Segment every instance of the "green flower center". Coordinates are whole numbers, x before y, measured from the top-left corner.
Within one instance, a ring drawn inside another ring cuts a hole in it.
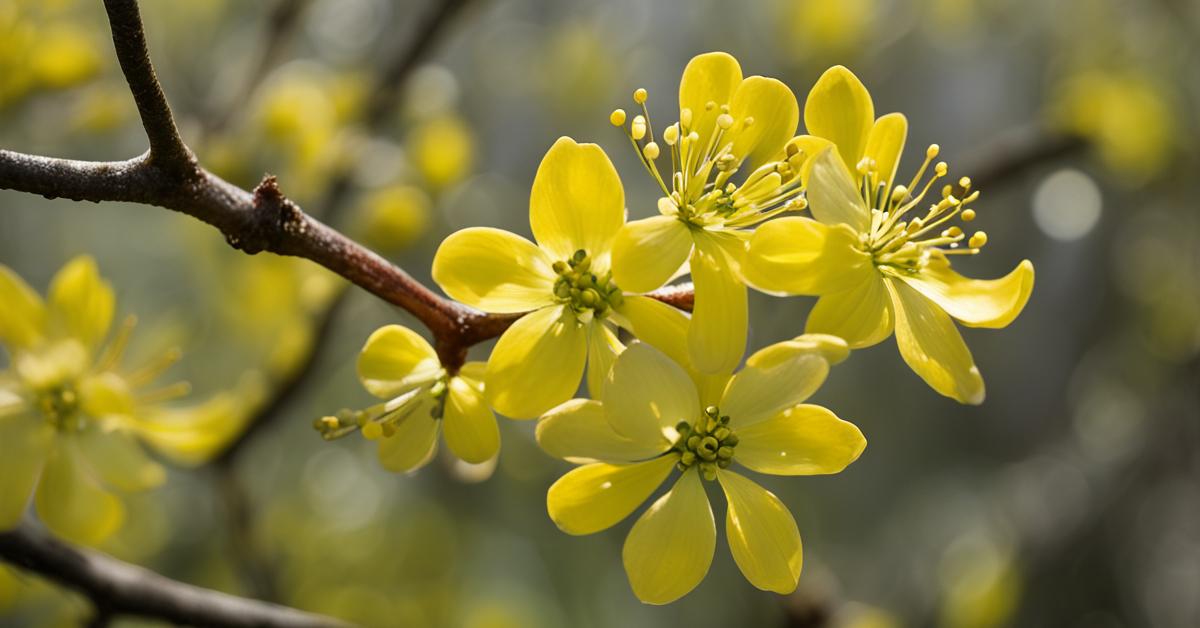
[[[623,295],[619,287],[613,282],[610,270],[601,275],[594,274],[591,268],[592,260],[585,250],[579,249],[568,260],[555,262],[552,267],[558,277],[554,285],[554,295],[559,302],[569,305],[576,314],[588,317],[603,318],[609,311],[623,303]]]
[[[709,406],[693,424],[683,421],[676,426],[679,436],[671,449],[680,453],[680,459],[677,465],[681,471],[697,465],[702,476],[707,480],[715,480],[717,469],[727,468],[731,464],[739,438],[729,426],[730,419],[729,415],[721,415],[717,406]]]
[[[80,411],[80,397],[71,383],[63,383],[39,392],[35,398],[35,406],[40,412],[44,420],[59,430],[69,430],[80,429],[83,423]]]

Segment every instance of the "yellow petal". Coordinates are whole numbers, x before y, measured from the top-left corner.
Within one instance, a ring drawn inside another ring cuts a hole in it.
[[[750,583],[760,589],[787,595],[795,590],[802,567],[802,547],[798,528],[790,512],[776,496],[745,477],[723,469],[717,474],[728,503],[726,533],[731,552],[737,565]]]
[[[553,260],[541,249],[527,240],[509,232],[492,228],[476,227],[461,230],[447,237],[438,248],[433,261],[432,277],[449,296],[465,304],[493,313],[517,313],[535,309],[553,303],[553,286],[556,276],[551,267]]]
[[[124,506],[115,496],[104,490],[84,469],[79,451],[72,439],[60,438],[49,457],[38,487],[35,502],[38,516],[52,532],[69,541],[86,545],[96,545],[107,538],[120,527],[124,519]]]
[[[94,259],[89,256],[79,256],[67,263],[55,276],[50,286],[48,298],[51,321],[70,336],[76,338],[89,348],[95,347],[107,334],[114,313],[115,299],[111,286],[101,278]]]
[[[40,475],[54,437],[53,428],[39,419],[24,414],[0,419],[0,531],[13,528],[20,522]]]
[[[738,429],[769,419],[807,399],[821,386],[829,373],[829,364],[824,355],[803,344],[785,341],[771,345],[753,354],[744,368],[729,381],[719,407],[722,413],[731,417],[731,427]]]
[[[746,347],[748,318],[746,288],[735,272],[737,261],[732,254],[742,245],[741,241],[730,238],[718,241],[717,236],[702,234],[696,241],[696,247],[691,260],[691,270],[695,292],[695,304],[689,331],[689,344],[691,363],[700,372],[715,374],[732,372],[741,360]]]
[[[502,335],[494,348],[487,365],[485,389],[494,408],[505,416],[518,419],[534,418],[573,396],[579,386],[587,355],[587,334],[585,326],[578,324],[573,315],[564,311],[563,305],[543,308],[522,317]]]
[[[870,213],[850,173],[841,162],[836,148],[830,147],[823,150],[813,158],[808,182],[807,195],[810,211],[816,219],[828,225],[847,224],[858,233],[865,233],[870,227]]]
[[[604,389],[604,408],[610,423],[618,433],[646,447],[668,447],[677,435],[674,428],[681,421],[693,421],[700,413],[698,392],[684,369],[661,352],[645,343],[634,343],[617,358]]]
[[[550,487],[547,494],[547,505],[549,516],[560,529],[569,534],[582,535],[594,533],[608,528],[622,520],[648,498],[670,473],[678,460],[677,456],[663,456],[649,461],[620,465],[597,463],[579,467],[565,474]]]
[[[391,436],[380,439],[378,451],[379,460],[385,469],[399,473],[411,472],[427,464],[436,452],[438,425],[439,421],[431,416],[432,400],[426,398],[408,410],[408,415],[395,424],[395,433]]]
[[[499,431],[495,416],[485,401],[483,380],[461,374],[450,379],[443,421],[444,438],[448,447],[459,458],[469,463],[476,464],[489,460],[499,452],[500,442]]]
[[[742,267],[747,283],[758,289],[769,293],[818,295],[845,289],[860,281],[863,273],[872,271],[870,256],[860,249],[858,234],[845,224],[827,225],[805,217],[784,217],[759,226],[750,240],[745,262]]]
[[[933,301],[951,316],[970,327],[1001,328],[1010,324],[1022,311],[1031,293],[1034,282],[1034,269],[1030,261],[1024,260],[1005,277],[993,280],[981,280],[967,278],[953,271],[945,257],[940,255],[932,257],[929,264],[916,276],[900,276],[906,283]]]
[[[622,305],[617,308],[618,312],[627,319],[631,327],[630,331],[639,339],[657,348],[678,364],[685,366],[689,363],[687,332],[690,319],[687,314],[673,307],[652,298],[641,296],[626,296]]]
[[[260,403],[262,392],[257,386],[250,386],[251,391],[219,394],[204,402],[190,407],[159,409],[147,416],[140,416],[132,426],[137,432],[141,440],[177,464],[188,465],[201,464],[225,448],[232,439],[239,435],[249,417],[248,410],[255,407]]]
[[[806,102],[804,115],[806,130],[811,134],[826,138],[834,142],[849,172],[855,172],[857,163],[864,153],[870,131],[875,119],[873,103],[869,93],[856,76],[844,66],[833,66],[822,75],[812,89]]]
[[[587,325],[588,331],[588,352],[586,377],[590,397],[597,398],[602,395],[604,384],[612,365],[616,358],[625,348],[616,335],[605,323],[594,322]]]
[[[91,424],[85,429],[78,433],[79,450],[94,476],[108,486],[127,492],[143,491],[161,485],[166,479],[166,470],[147,455],[142,447],[130,433],[118,429],[106,430],[95,424]]]
[[[597,461],[632,462],[651,458],[666,451],[671,445],[665,441],[653,442],[634,441],[616,432],[609,422],[601,401],[581,399],[572,399],[546,413],[537,423],[536,436],[539,446],[550,455],[573,462],[582,463]]]
[[[134,411],[136,401],[128,383],[125,379],[113,372],[106,372],[88,375],[80,382],[78,390],[80,398],[80,406],[84,413],[92,417],[102,417],[116,415],[131,415]]]
[[[613,245],[612,261],[613,279],[624,292],[643,293],[657,289],[669,281],[685,262],[692,248],[692,239],[689,229],[675,216],[656,216],[650,218],[629,222],[619,230]]]
[[[743,81],[733,94],[730,104],[730,113],[735,120],[731,135],[733,143],[732,153],[739,158],[746,158],[749,172],[774,157],[795,134],[799,119],[799,109],[795,96],[787,86],[776,79],[757,76],[751,76]],[[748,117],[754,121],[748,126],[743,125]]]
[[[625,541],[622,554],[624,564],[633,592],[641,601],[651,604],[667,604],[687,594],[701,582],[710,567],[715,548],[715,524],[711,508],[698,472],[691,470],[683,473],[672,489],[653,504],[636,522]]]
[[[827,148],[835,146],[830,140],[812,135],[804,134],[796,137],[789,141],[788,145],[793,146],[799,151],[797,155],[791,158],[789,162],[794,168],[798,169],[802,185],[807,189],[810,178],[811,169],[814,162],[813,158]],[[786,153],[782,152],[776,156],[780,160],[787,159]]]
[[[595,259],[604,257],[611,249],[613,238],[624,221],[625,203],[621,181],[613,165],[602,149],[594,144],[579,144],[568,137],[560,137],[548,151],[538,169],[533,183],[530,202],[530,222],[536,241],[556,260],[567,260],[576,250],[583,249]]]
[[[700,136],[698,146],[707,146],[711,135],[716,127],[716,118],[720,113],[720,105],[729,104],[735,91],[743,80],[740,66],[735,58],[725,52],[712,52],[694,56],[685,68],[681,80],[679,94],[680,109],[690,109],[693,115],[691,129],[697,131]],[[711,109],[706,106],[711,102],[716,104]]]
[[[757,472],[778,475],[813,475],[838,473],[859,457],[867,443],[860,430],[852,424],[839,418],[832,412],[820,406],[803,404],[789,409],[769,419],[745,428],[738,428],[737,434],[740,439],[735,451],[735,461]]]
[[[14,272],[6,266],[0,264],[0,303],[5,304],[0,309],[0,341],[13,347],[20,348],[33,345],[42,337],[46,318],[45,307],[39,295],[33,290]]]
[[[808,317],[805,330],[809,333],[821,333],[842,337],[854,350],[876,344],[887,338],[892,332],[894,325],[892,305],[882,278],[873,273],[870,277],[850,289],[824,295],[820,298]]]
[[[908,126],[906,117],[900,113],[890,113],[879,118],[873,125],[869,134],[865,150],[865,156],[874,160],[878,178],[878,182],[886,183],[889,190],[895,182],[895,174],[905,144]]]
[[[896,337],[900,352],[906,363],[936,391],[963,403],[975,405],[982,403],[985,395],[984,382],[965,343],[950,317],[937,305],[906,284],[896,280],[887,280],[886,284],[894,303]]]
[[[413,330],[394,324],[379,328],[368,338],[357,359],[357,372],[362,385],[375,396],[389,399],[403,394],[432,381],[441,375],[442,368],[435,351],[426,340]]]

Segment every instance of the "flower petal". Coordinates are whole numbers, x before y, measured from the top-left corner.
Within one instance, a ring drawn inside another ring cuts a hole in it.
[[[805,331],[809,333],[825,333],[843,338],[853,350],[876,344],[887,338],[893,332],[894,322],[892,304],[882,278],[873,273],[870,277],[850,289],[824,295],[817,302],[807,320]]]
[[[759,226],[750,240],[748,252],[742,269],[748,283],[759,290],[771,293],[817,295],[839,291],[859,282],[863,273],[872,271],[870,256],[860,250],[858,234],[846,225],[827,225],[805,217],[784,217]]]
[[[607,325],[599,322],[594,322],[588,325],[588,350],[586,379],[590,396],[596,399],[602,395],[604,384],[612,365],[616,358],[625,348],[616,335]]]
[[[728,373],[734,370],[745,352],[748,325],[747,292],[736,271],[738,260],[735,256],[743,245],[741,240],[730,238],[719,240],[713,234],[702,234],[696,240],[696,247],[691,259],[691,270],[695,292],[695,304],[688,336],[691,362],[694,368],[705,373]]]
[[[164,483],[166,479],[166,470],[149,457],[138,442],[130,433],[120,429],[106,430],[94,423],[78,433],[79,450],[94,475],[106,485],[122,491],[131,492],[141,491],[156,487]]]
[[[145,416],[139,416],[131,426],[142,441],[177,464],[196,465],[203,463],[222,450],[239,434],[249,417],[248,410],[258,407],[262,398],[261,382],[252,382],[247,391],[228,392],[217,395],[202,403],[190,407],[159,409]]]
[[[698,585],[710,567],[715,548],[716,534],[713,514],[698,472],[690,469],[682,475],[668,493],[657,500],[635,523],[624,544],[622,557],[632,590],[641,601],[651,604],[667,604],[685,595]]]
[[[647,459],[665,452],[671,445],[664,441],[636,441],[617,433],[609,422],[603,406],[598,400],[572,399],[546,413],[537,424],[536,436],[539,446],[549,455],[576,463],[583,463],[596,461],[631,462]]]
[[[414,471],[428,463],[436,452],[437,438],[439,421],[431,415],[433,404],[432,400],[427,398],[408,409],[408,416],[396,423],[393,435],[379,439],[378,457],[383,467],[391,472],[404,473]]]
[[[114,313],[115,299],[111,285],[101,278],[94,259],[89,256],[78,256],[70,261],[56,274],[51,283],[48,296],[50,318],[52,323],[90,348],[95,346],[107,335]]]
[[[880,117],[873,125],[869,134],[865,150],[865,156],[874,160],[880,183],[885,183],[889,190],[895,183],[895,175],[905,144],[908,126],[906,117],[900,113],[891,113]]]
[[[536,309],[553,303],[553,287],[556,276],[552,268],[552,261],[546,252],[527,240],[509,232],[493,228],[475,227],[461,230],[447,237],[438,248],[433,261],[432,276],[448,295],[465,304],[493,313],[515,313]]]
[[[808,178],[807,196],[811,213],[818,220],[828,225],[843,223],[848,225],[858,233],[865,233],[870,227],[870,214],[856,184],[838,157],[838,149],[831,147],[824,149],[813,158]]]
[[[604,408],[609,422],[617,432],[642,446],[667,448],[677,435],[674,427],[681,421],[691,421],[700,415],[698,392],[684,369],[661,352],[645,343],[633,343],[619,356],[613,366],[604,390]]]
[[[732,129],[733,155],[747,159],[748,173],[775,156],[795,134],[799,119],[799,108],[794,94],[785,84],[775,79],[759,76],[751,76],[743,81],[734,92],[730,104],[730,113],[735,121]],[[743,124],[748,118],[753,120],[749,127]]]
[[[950,317],[937,305],[903,282],[887,279],[886,284],[893,300],[896,315],[895,330],[900,352],[906,363],[936,391],[966,404],[977,405],[983,402],[985,394],[984,382],[965,343]]]
[[[688,315],[678,309],[652,298],[641,296],[625,296],[623,304],[616,310],[627,319],[631,327],[630,331],[640,340],[654,346],[680,365],[687,366],[689,362],[689,352],[687,338],[687,331],[690,320]]]
[[[784,411],[769,419],[737,430],[739,441],[735,451],[735,460],[748,468],[761,473],[780,475],[813,475],[838,473],[859,457],[867,443],[860,430],[854,425],[837,417],[834,413],[821,406],[802,404]]]
[[[738,429],[769,419],[807,399],[821,386],[829,373],[829,363],[824,354],[805,343],[783,341],[767,347],[753,354],[747,361],[746,366],[729,381],[719,407],[722,413],[731,417],[731,427]]]
[[[716,127],[716,119],[720,112],[720,105],[729,104],[735,91],[742,82],[743,78],[740,66],[735,58],[725,52],[712,52],[695,56],[689,61],[682,75],[679,92],[679,104],[681,110],[690,109],[694,118],[691,126],[700,136],[697,146],[707,146],[711,135]],[[716,103],[715,107],[707,108],[709,102]]]
[[[5,304],[0,309],[0,341],[13,347],[27,347],[33,345],[42,337],[46,316],[45,306],[39,295],[14,272],[6,266],[0,264],[0,303]]]
[[[676,217],[661,215],[627,223],[618,232],[613,246],[612,261],[613,278],[619,287],[625,292],[642,293],[657,289],[669,281],[685,262],[692,248],[692,236],[687,226]]]
[[[993,280],[970,279],[954,272],[945,256],[934,256],[922,272],[914,276],[900,276],[906,283],[937,304],[951,316],[970,327],[1001,328],[1010,324],[1022,311],[1031,293],[1034,282],[1034,269],[1030,261],[1024,260],[1005,277]]]
[[[442,368],[436,353],[432,346],[416,332],[400,325],[393,324],[379,328],[368,338],[357,359],[357,370],[360,381],[369,392],[380,398],[393,398],[430,382],[441,375]]]
[[[839,152],[849,172],[855,172],[857,163],[864,153],[870,131],[875,120],[873,103],[869,93],[859,79],[848,69],[840,65],[829,68],[818,80],[808,95],[804,114],[805,126],[808,133],[829,139],[836,144]]]
[[[471,363],[477,365],[478,377],[471,377],[465,365],[458,375],[450,379],[443,421],[444,438],[448,447],[459,458],[469,463],[476,464],[489,460],[496,455],[500,447],[500,437],[496,418],[486,402],[482,377],[483,363]]]
[[[69,541],[85,545],[95,545],[106,539],[120,527],[124,519],[124,506],[118,498],[106,491],[85,471],[77,444],[71,438],[60,438],[49,457],[38,487],[35,500],[38,516],[51,531]]]
[[[538,169],[533,183],[530,202],[530,221],[535,240],[556,260],[567,260],[576,250],[583,249],[596,260],[611,250],[612,240],[624,221],[625,204],[622,184],[614,166],[601,148],[594,144],[579,144],[568,137],[560,137],[547,152]]]
[[[487,365],[485,389],[494,408],[506,416],[517,419],[534,418],[572,397],[579,386],[587,356],[587,332],[563,306],[543,308],[525,315],[504,332],[494,348]]]
[[[582,535],[598,532],[618,523],[645,501],[668,476],[678,460],[677,456],[664,456],[643,462],[617,465],[601,463],[589,464],[572,470],[555,482],[547,491],[547,505],[549,516],[560,529],[569,534]]]
[[[731,552],[737,565],[750,583],[760,589],[787,595],[795,590],[802,567],[802,550],[800,534],[794,519],[784,504],[773,494],[747,478],[731,471],[721,470],[717,475],[728,503],[726,522],[726,533]]]
[[[0,530],[9,530],[20,522],[37,483],[54,437],[53,428],[41,420],[25,415],[16,415],[0,419],[0,507]]]

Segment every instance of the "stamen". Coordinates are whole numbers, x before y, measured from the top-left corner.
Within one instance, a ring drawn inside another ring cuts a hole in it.
[[[176,347],[170,349],[151,362],[127,376],[126,380],[132,388],[137,388],[145,385],[155,380],[163,373],[182,358],[182,350]]]
[[[609,119],[611,124],[616,127],[622,127],[626,121],[626,112],[622,109],[617,108],[611,113]]]
[[[181,381],[173,384],[149,391],[144,392],[137,395],[138,402],[144,404],[157,404],[187,396],[192,390],[191,384],[185,381]]]
[[[129,315],[123,321],[116,334],[98,359],[96,370],[102,372],[112,370],[119,362],[124,353],[133,330],[137,323],[137,316]]]

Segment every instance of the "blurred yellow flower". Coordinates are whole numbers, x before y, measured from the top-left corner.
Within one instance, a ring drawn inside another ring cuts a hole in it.
[[[784,147],[796,130],[799,112],[794,94],[781,82],[755,75],[744,80],[738,62],[728,54],[717,52],[699,55],[689,62],[680,81],[680,120],[663,131],[664,149],[656,142],[648,114],[645,90],[638,89],[633,96],[643,112],[630,122],[627,131],[638,155],[663,192],[658,204],[660,216],[630,222],[618,232],[614,245],[613,278],[628,289],[640,292],[654,289],[672,279],[688,259],[695,290],[695,307],[688,338],[692,366],[705,373],[727,373],[734,369],[746,351],[747,295],[739,274],[748,228],[782,212],[804,208],[799,177],[783,154]],[[667,151],[672,168],[664,180],[655,161]],[[617,109],[610,121],[624,127],[626,113]],[[740,171],[747,173],[738,184],[731,179]]]
[[[936,181],[948,173],[945,162],[936,163],[932,176],[921,187],[921,182],[939,147],[929,146],[924,163],[908,185],[896,185],[896,171],[907,133],[907,121],[901,113],[888,114],[876,120],[870,94],[851,72],[840,65],[827,71],[815,85],[806,104],[805,123],[809,133],[790,141],[786,152],[798,158],[813,218],[787,217],[762,225],[751,238],[743,275],[750,284],[769,293],[821,295],[807,322],[806,331],[841,336],[855,349],[881,342],[894,332],[904,361],[936,391],[964,403],[979,404],[984,399],[984,382],[952,318],[970,327],[1003,328],[1021,312],[1033,288],[1034,266],[1026,259],[1004,278],[989,281],[964,278],[950,269],[951,256],[977,254],[988,238],[981,230],[968,237],[959,226],[946,224],[957,217],[967,223],[975,218],[975,211],[966,207],[979,196],[965,177],[958,181],[964,197],[958,198],[949,184],[941,189],[941,198],[922,214],[918,207]]]
[[[1163,91],[1149,78],[1133,72],[1116,72],[1095,70],[1083,72],[1071,77],[1060,85],[1051,103],[1051,117],[1055,124],[1067,131],[1079,134],[1095,142],[1106,165],[1119,177],[1132,184],[1140,183],[1160,172],[1171,160],[1176,125],[1174,114]]]
[[[718,480],[728,502],[726,533],[733,558],[747,579],[758,588],[785,594],[796,589],[802,562],[801,539],[794,519],[776,496],[730,468],[733,461],[760,473],[789,476],[838,473],[858,457],[867,444],[859,429],[822,407],[802,403],[822,385],[831,365],[848,356],[846,342],[831,336],[808,335],[769,346],[751,356],[739,374],[721,378],[718,387],[708,382],[699,389],[683,368],[647,344],[635,343],[617,358],[607,379],[601,401],[574,399],[547,413],[536,427],[539,445],[551,455],[582,464],[552,484],[547,497],[548,514],[560,529],[575,536],[602,531],[627,517],[665,481],[674,467],[683,471],[675,485],[637,520],[624,543],[623,560],[632,589],[643,602],[665,605],[691,591],[706,575],[715,549],[715,521],[701,480]]]
[[[872,35],[872,26],[881,12],[878,0],[814,0],[792,1],[782,2],[782,23],[786,30],[786,41],[798,59],[809,61],[815,56],[825,58],[853,55],[863,50],[863,45]]]
[[[471,169],[474,159],[474,139],[468,124],[457,115],[443,114],[419,123],[409,135],[408,144],[414,164],[425,182],[435,190],[447,187],[461,180]]]
[[[370,393],[387,401],[358,412],[347,412],[319,419],[315,426],[328,438],[336,438],[358,428],[367,439],[379,441],[379,457],[383,467],[396,472],[408,472],[418,469],[432,459],[436,449],[439,426],[451,451],[464,461],[478,464],[494,458],[499,452],[500,443],[497,422],[484,397],[483,362],[469,362],[452,375],[443,368],[433,347],[417,333],[400,325],[389,325],[379,329],[369,337],[358,358],[357,367],[360,381]]]
[[[363,243],[378,251],[396,251],[407,247],[428,230],[432,209],[432,202],[428,194],[419,187],[408,185],[391,185],[369,192],[361,202],[356,231],[362,233]]]
[[[619,177],[605,153],[595,144],[580,144],[563,136],[548,151],[535,175],[530,202],[530,222],[537,244],[509,232],[490,228],[469,228],[450,235],[439,248],[433,262],[433,278],[451,298],[490,313],[526,313],[501,336],[488,361],[486,379],[490,402],[500,413],[513,418],[533,418],[568,399],[576,392],[586,363],[588,386],[595,394],[613,359],[623,348],[614,328],[620,326],[682,360],[688,318],[682,312],[653,299],[624,291],[609,269],[620,253],[613,251],[613,239],[624,220],[624,193]],[[661,286],[631,272],[640,293]]]
[[[47,303],[7,267],[0,266],[0,339],[10,353],[10,368],[0,375],[0,529],[8,529],[20,521],[31,494],[35,494],[37,514],[51,530],[70,540],[95,545],[122,525],[124,506],[110,490],[137,491],[157,486],[165,480],[165,470],[145,454],[138,440],[182,461],[200,459],[231,432],[219,426],[236,423],[216,402],[185,410],[162,408],[162,402],[187,394],[186,383],[150,388],[154,380],[179,357],[176,351],[167,351],[150,363],[130,371],[118,367],[134,323],[131,317],[105,345],[116,305],[111,286],[99,276],[94,260],[84,255],[69,262],[52,280]]]

